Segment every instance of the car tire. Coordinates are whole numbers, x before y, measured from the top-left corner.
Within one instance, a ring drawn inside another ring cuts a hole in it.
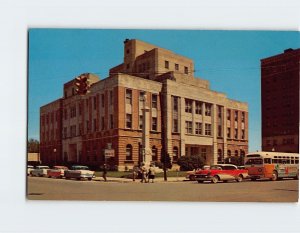
[[[239,175],[236,180],[238,182],[242,182],[243,180],[243,176],[241,175]]]
[[[256,181],[256,178],[251,178],[251,181]]]
[[[190,175],[189,179],[192,181],[195,181],[195,175]]]
[[[229,181],[227,180],[223,180],[224,183],[227,183]]]
[[[81,179],[82,178],[78,178],[76,179],[80,181]]]
[[[277,171],[273,171],[272,177],[271,180],[273,181],[277,181],[278,179],[278,175]]]
[[[205,181],[201,180],[196,181],[199,183],[203,183]]]
[[[88,178],[89,181],[93,180],[91,179],[93,178]]]
[[[219,179],[219,177],[218,176],[214,176],[211,181],[211,182],[215,184],[218,183]]]

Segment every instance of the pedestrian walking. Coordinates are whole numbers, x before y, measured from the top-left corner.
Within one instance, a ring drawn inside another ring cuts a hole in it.
[[[153,183],[154,183],[155,175],[155,170],[153,166],[154,165],[150,165],[150,167],[148,173],[148,182],[149,184],[151,178],[152,182]]]
[[[105,163],[103,166],[103,172],[102,176],[105,182],[107,181],[107,167]]]
[[[147,183],[147,170],[144,164],[143,163],[141,170],[141,180],[142,184],[143,182]]]
[[[133,173],[132,172],[133,181],[135,181],[135,179],[138,175],[138,168],[134,166],[132,171]]]

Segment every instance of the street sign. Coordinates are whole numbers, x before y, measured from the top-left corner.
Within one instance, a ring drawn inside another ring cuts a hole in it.
[[[104,152],[105,158],[110,158],[115,156],[115,155],[114,151],[115,153],[114,149],[105,149]]]

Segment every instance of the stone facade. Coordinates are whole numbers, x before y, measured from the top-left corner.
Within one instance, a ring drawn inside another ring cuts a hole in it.
[[[262,110],[262,151],[274,151],[299,153],[299,93],[300,49],[287,49],[283,53],[267,58],[261,60],[261,64]]]
[[[110,74],[108,78],[101,80],[94,77],[89,93],[83,96],[74,95],[74,82],[72,81],[64,85],[64,98],[60,99],[61,123],[61,148],[58,153],[62,162],[79,163],[100,167],[103,163],[117,166],[119,170],[124,170],[145,161],[145,153],[149,161],[160,161],[162,151],[170,154],[174,163],[181,156],[202,155],[208,164],[223,162],[227,156],[244,156],[248,151],[248,104],[228,99],[225,94],[220,93],[210,90],[208,81],[193,76],[194,65],[192,60],[156,46],[137,40],[124,40],[124,63],[110,69]],[[50,106],[46,105],[41,108],[41,120],[51,114]],[[116,155],[112,158],[105,158],[104,151],[110,144]],[[41,147],[41,157],[52,157],[42,152],[48,141],[41,137],[44,147]],[[41,124],[41,134],[47,132],[48,126]],[[55,162],[51,159],[46,161]]]

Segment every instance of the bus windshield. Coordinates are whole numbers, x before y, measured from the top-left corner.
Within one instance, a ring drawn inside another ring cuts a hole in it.
[[[263,164],[263,160],[260,158],[255,158],[251,159],[248,159],[246,163],[244,164],[249,165],[255,164],[258,165]]]

